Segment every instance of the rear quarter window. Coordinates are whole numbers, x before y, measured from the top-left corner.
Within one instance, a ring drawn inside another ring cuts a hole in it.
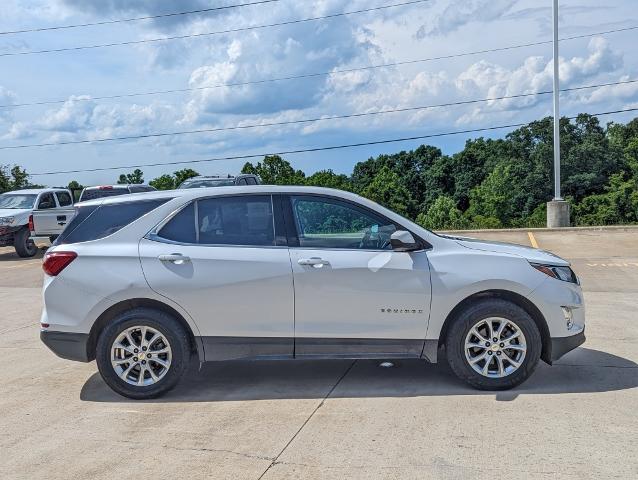
[[[84,242],[104,238],[116,232],[163,204],[170,200],[170,198],[169,198],[94,206],[78,207],[78,213],[56,241],[56,245]]]

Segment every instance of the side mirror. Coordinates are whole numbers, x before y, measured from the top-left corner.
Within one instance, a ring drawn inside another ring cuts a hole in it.
[[[400,252],[406,252],[411,251],[418,250],[422,248],[420,244],[416,241],[411,233],[407,231],[399,230],[391,234],[390,241],[393,250]]]

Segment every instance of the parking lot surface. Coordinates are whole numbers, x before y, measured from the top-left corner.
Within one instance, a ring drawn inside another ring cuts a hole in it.
[[[0,373],[0,479],[226,479],[368,478],[373,479],[450,478],[638,478],[638,228],[596,230],[473,232],[467,236],[540,246],[572,261],[585,289],[587,313],[587,342],[550,367],[542,363],[529,381],[513,391],[494,393],[474,391],[455,378],[445,363],[431,365],[417,361],[399,361],[394,368],[380,368],[375,361],[312,361],[208,364],[192,370],[186,379],[165,397],[149,402],[130,401],[110,391],[96,372],[95,363],[83,364],[59,359],[39,342],[40,289],[42,277],[40,258],[20,260],[10,248],[0,248],[0,352],[4,359]]]

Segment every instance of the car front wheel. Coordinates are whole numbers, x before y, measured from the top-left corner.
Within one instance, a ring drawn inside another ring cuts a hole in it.
[[[542,347],[541,335],[535,322],[527,312],[512,302],[500,299],[485,299],[471,305],[461,312],[450,327],[445,343],[448,361],[453,371],[458,377],[477,389],[486,390],[505,390],[521,384],[532,374],[538,363]]]
[[[17,253],[19,257],[26,258],[35,256],[38,250],[37,246],[34,241],[30,237],[30,231],[26,226],[18,231],[15,235],[14,240],[14,246]]]
[[[190,356],[189,336],[179,322],[165,312],[146,308],[136,308],[120,315],[102,331],[98,339],[96,354],[97,365],[101,375],[110,388],[121,395],[135,399],[148,399],[162,395],[174,387],[182,376],[189,362]]]

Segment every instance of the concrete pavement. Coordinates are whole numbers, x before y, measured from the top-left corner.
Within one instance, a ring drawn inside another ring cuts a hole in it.
[[[0,479],[105,479],[120,478],[187,479],[408,478],[638,478],[638,346],[638,230],[630,230],[532,231],[536,244],[571,260],[584,285],[587,305],[587,343],[550,367],[542,363],[532,378],[516,390],[497,394],[473,391],[456,379],[445,364],[431,365],[416,361],[398,362],[395,368],[382,369],[373,361],[278,362],[206,364],[199,372],[196,366],[176,389],[163,398],[147,402],[134,402],[112,393],[97,374],[95,363],[83,364],[60,360],[38,341],[41,272],[38,259],[18,259],[10,249],[0,248],[0,350],[5,360],[0,371]],[[469,235],[530,245],[531,238],[525,230],[514,232],[486,232]]]

